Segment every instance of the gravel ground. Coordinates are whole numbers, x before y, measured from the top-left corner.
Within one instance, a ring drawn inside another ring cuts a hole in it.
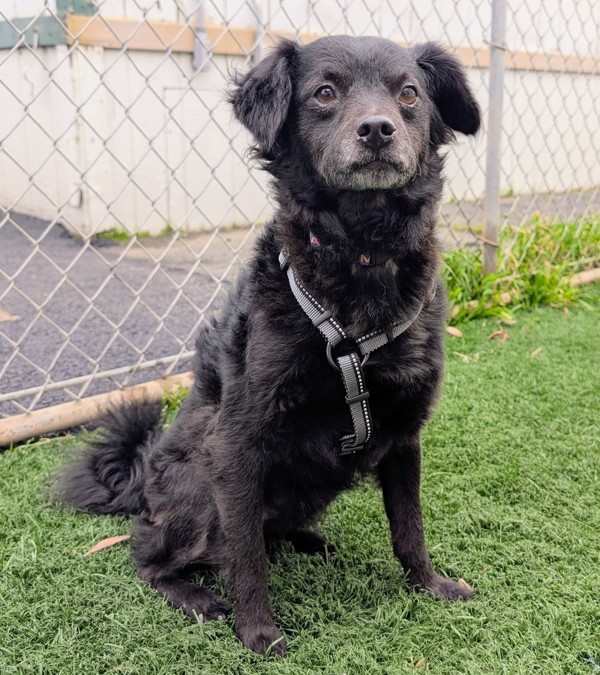
[[[220,233],[191,235],[173,241],[173,236],[117,243],[100,240],[89,243],[70,237],[63,228],[26,215],[11,213],[9,218],[0,216],[0,396],[51,382],[55,382],[135,364],[143,357],[145,361],[171,356],[191,349],[200,317],[218,311],[231,282],[244,259],[249,255],[257,230],[233,230]],[[518,223],[528,219],[534,211],[568,220],[586,211],[600,213],[600,193],[596,191],[531,196],[502,200],[502,212],[508,221]],[[453,227],[440,229],[445,246],[476,243],[476,236],[460,223],[484,223],[482,202],[443,205],[442,219]],[[21,406],[38,408],[72,399],[68,392],[57,390],[44,393],[37,401],[31,396],[17,399]],[[114,389],[114,381],[103,377],[90,383],[81,393],[79,384],[69,390],[74,394],[90,395]],[[166,370],[151,367],[126,378],[129,384],[162,377]],[[0,401],[0,416],[16,414],[24,410],[13,401]],[[189,368],[189,361],[181,361],[170,372],[183,372]],[[239,254],[232,266],[233,251]]]

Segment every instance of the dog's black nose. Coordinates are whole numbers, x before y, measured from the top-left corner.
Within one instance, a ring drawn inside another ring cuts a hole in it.
[[[384,116],[378,115],[367,117],[357,128],[357,133],[360,140],[373,149],[377,149],[389,142],[396,131],[396,127],[390,119]]]

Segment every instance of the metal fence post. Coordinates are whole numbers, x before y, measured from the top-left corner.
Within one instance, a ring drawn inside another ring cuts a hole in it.
[[[503,95],[505,62],[506,0],[492,0],[492,14],[491,37],[489,44],[490,52],[489,85],[489,105],[486,160],[485,195],[485,226],[483,239],[484,251],[483,270],[484,274],[496,272],[498,247],[498,235],[500,215],[500,151],[502,127]]]

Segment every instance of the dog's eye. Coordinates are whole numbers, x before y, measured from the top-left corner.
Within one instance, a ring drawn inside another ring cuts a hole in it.
[[[401,93],[400,97],[400,101],[406,105],[410,106],[414,104],[418,97],[416,90],[412,85],[404,87]]]
[[[336,99],[336,95],[334,89],[329,85],[324,85],[317,90],[314,97],[318,100],[317,101],[323,105],[327,105],[331,103]]]

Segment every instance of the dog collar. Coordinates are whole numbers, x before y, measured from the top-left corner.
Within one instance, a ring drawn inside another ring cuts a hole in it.
[[[380,250],[374,250],[372,251],[368,251],[360,252],[358,258],[354,264],[357,264],[361,266],[376,266],[385,264],[388,260],[392,259],[392,255]],[[312,231],[309,231],[309,243],[312,249],[320,250],[322,247],[320,240]]]
[[[393,323],[388,329],[372,331],[361,337],[355,339],[356,347],[355,351],[335,358],[332,353],[334,348],[343,340],[349,337],[345,328],[314,296],[301,281],[296,271],[288,262],[288,257],[286,251],[280,251],[279,262],[281,269],[286,272],[291,290],[299,305],[326,341],[326,356],[331,366],[340,373],[346,392],[345,400],[349,408],[354,430],[353,434],[346,435],[340,439],[340,455],[350,455],[362,450],[371,439],[372,431],[372,421],[368,399],[369,395],[366,385],[363,368],[372,352],[393,341],[413,324],[421,313],[426,301],[421,302],[416,311],[406,321]],[[427,302],[434,299],[437,289],[437,278],[433,277]]]

